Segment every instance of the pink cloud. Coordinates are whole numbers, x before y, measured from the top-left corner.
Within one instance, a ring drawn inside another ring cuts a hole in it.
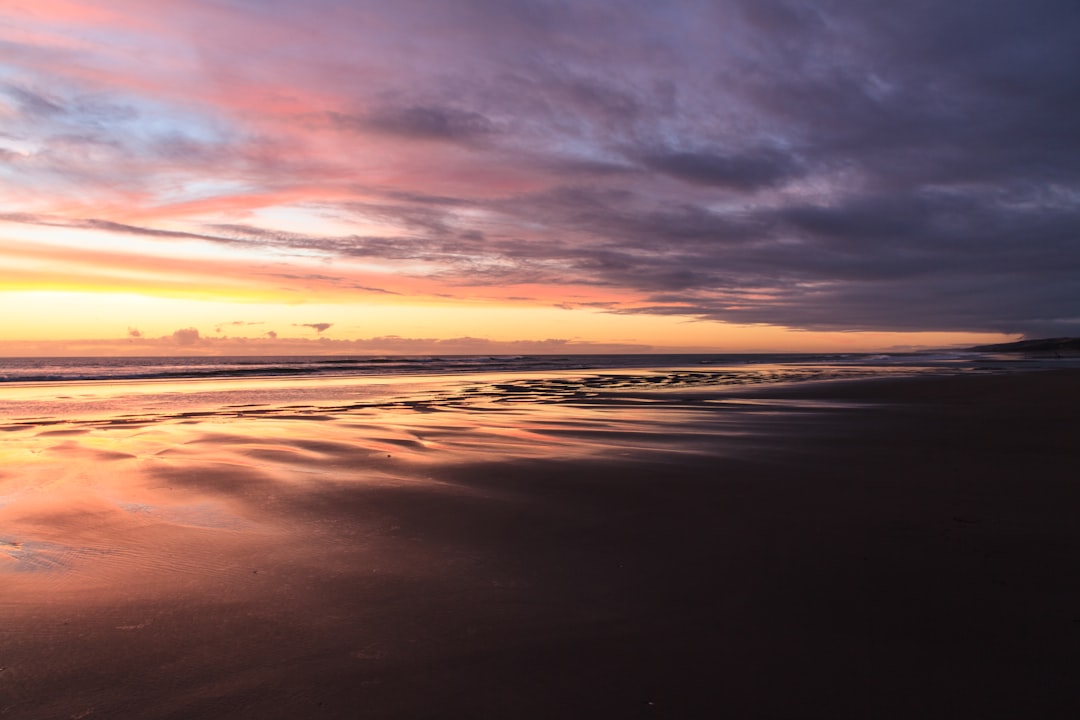
[[[199,331],[196,328],[191,327],[187,328],[179,329],[171,335],[176,344],[187,347],[199,344],[201,340]]]

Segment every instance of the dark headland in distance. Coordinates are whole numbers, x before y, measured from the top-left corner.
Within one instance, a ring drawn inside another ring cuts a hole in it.
[[[1059,352],[1063,351],[1080,352],[1080,337],[1059,337],[1016,341],[1008,343],[975,346],[970,350],[986,352]]]

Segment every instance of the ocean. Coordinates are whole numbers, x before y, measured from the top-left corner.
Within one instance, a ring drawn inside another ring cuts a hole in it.
[[[1076,360],[957,351],[913,353],[839,354],[694,354],[391,356],[98,357],[0,358],[0,423],[7,427],[86,421],[120,423],[224,413],[298,414],[406,404],[474,404],[479,401],[566,403],[600,392],[679,390],[920,374],[1000,373],[1076,364]]]
[[[111,381],[322,377],[376,377],[494,372],[526,372],[691,367],[738,367],[750,370],[765,366],[881,368],[998,369],[1015,366],[1019,360],[1045,367],[1048,359],[967,351],[938,351],[934,352],[821,354],[802,353],[710,354],[478,355],[460,356],[238,356],[112,357],[30,357],[0,358],[0,383],[53,383]]]
[[[885,365],[906,365],[919,366],[949,364],[972,359],[969,353],[927,354],[677,354],[437,356],[279,356],[87,357],[36,357],[0,358],[0,383],[27,382],[81,382],[125,380],[164,380],[267,377],[322,377],[389,376],[491,372],[533,372],[598,369],[632,369],[652,367],[737,366],[746,367],[793,363],[802,365],[843,364],[860,366]]]

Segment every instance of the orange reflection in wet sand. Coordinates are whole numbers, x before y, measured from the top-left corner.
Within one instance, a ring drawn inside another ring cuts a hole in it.
[[[39,593],[81,593],[81,603],[153,598],[181,589],[204,593],[227,586],[230,597],[265,592],[254,576],[270,557],[275,567],[296,569],[308,564],[314,546],[323,560],[340,555],[376,565],[399,555],[379,513],[311,524],[310,510],[342,493],[362,494],[378,488],[402,488],[439,494],[476,494],[479,490],[439,480],[439,469],[509,460],[627,455],[649,448],[714,449],[720,436],[746,432],[746,417],[692,426],[686,414],[703,412],[675,405],[659,410],[660,398],[639,394],[598,401],[599,391],[563,378],[547,384],[514,375],[479,378],[413,378],[404,383],[340,378],[307,383],[272,380],[66,384],[64,398],[48,400],[57,389],[46,384],[13,388],[5,397],[9,418],[0,437],[0,521],[5,592],[27,597]],[[283,405],[268,404],[283,392],[302,401]],[[675,436],[658,419],[687,426]],[[57,411],[71,411],[73,420],[56,418]],[[236,399],[250,401],[241,405],[221,403]],[[364,542],[342,542],[359,534]]]
[[[543,499],[549,492],[576,493],[563,473],[536,481],[533,463],[574,461],[588,467],[597,502],[620,485],[616,464],[650,456],[709,456],[754,431],[757,416],[776,409],[734,404],[723,413],[680,373],[627,372],[603,375],[415,377],[397,383],[341,378],[303,382],[268,380],[132,383],[65,384],[63,399],[48,385],[17,387],[5,395],[0,437],[0,601],[8,628],[4,662],[23,677],[24,701],[57,716],[77,715],[96,705],[119,707],[107,690],[134,676],[159,704],[151,716],[215,714],[198,704],[201,697],[240,697],[280,678],[314,652],[342,672],[374,673],[386,658],[416,654],[438,626],[412,624],[404,607],[433,618],[452,608],[455,627],[482,639],[484,625],[509,608],[527,625],[532,594],[529,576],[512,556],[502,556],[502,538],[517,537],[543,565],[547,512],[583,532],[593,517]]]

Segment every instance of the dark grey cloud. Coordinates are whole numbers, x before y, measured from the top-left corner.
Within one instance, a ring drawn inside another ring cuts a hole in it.
[[[401,293],[383,288],[363,285],[352,282],[347,278],[342,276],[336,276],[314,273],[263,273],[267,277],[278,278],[289,281],[294,281],[302,283],[317,283],[326,284],[340,288],[355,290],[367,293],[394,295],[401,295]]]
[[[585,109],[586,101],[566,99],[562,108],[576,119],[565,133],[594,140],[594,149],[635,160],[646,172],[596,178],[587,191],[577,186],[504,199],[499,208],[526,221],[541,219],[552,239],[539,247],[523,239],[509,256],[564,267],[563,278],[638,289],[665,300],[635,312],[696,315],[705,318],[821,329],[916,329],[1080,333],[1080,42],[1080,11],[1065,2],[909,3],[887,8],[859,2],[817,3],[748,0],[714,8],[712,28],[733,27],[731,44],[718,51],[698,44],[691,29],[682,47],[651,55],[655,71],[642,73],[636,94],[627,92],[625,79],[637,70],[631,61],[619,70],[594,60],[574,72],[627,98],[614,124]],[[652,181],[661,176],[677,178],[689,186],[683,198],[666,194]],[[661,77],[673,78],[674,88],[664,104],[649,90]],[[696,65],[716,68],[704,82]],[[548,96],[572,97],[562,86]],[[682,16],[708,26],[709,17]],[[609,131],[609,144],[595,139]]]
[[[0,94],[6,95],[14,101],[20,113],[36,122],[78,122],[68,127],[77,127],[81,130],[96,128],[111,122],[121,122],[133,119],[137,116],[136,111],[128,105],[105,101],[99,97],[81,94],[68,97],[37,88],[32,89],[11,83],[0,86]],[[66,127],[62,124],[56,127]]]
[[[709,151],[693,152],[657,152],[644,155],[641,159],[647,167],[661,173],[695,184],[742,190],[754,190],[775,185],[795,175],[797,171],[796,163],[791,156],[771,149],[729,154]]]
[[[151,238],[192,239],[224,243],[244,242],[243,240],[220,235],[164,230],[92,218],[76,219],[29,213],[0,213],[0,221],[44,226],[99,230],[116,234],[141,236]],[[235,229],[241,226],[214,226],[224,229]]]
[[[295,327],[305,327],[313,329],[319,334],[323,333],[333,325],[332,323],[319,322],[321,323],[310,323],[294,324]]]
[[[747,61],[724,74],[720,81],[728,82],[766,116],[783,120],[783,131],[822,163],[846,162],[862,168],[869,179],[890,187],[907,188],[928,183],[993,182],[1077,178],[1078,164],[1062,156],[1080,148],[1074,121],[1080,108],[1075,69],[1080,61],[1080,47],[1073,41],[1080,26],[1075,6],[1052,0],[1024,3],[997,0],[978,4],[914,2],[886,9],[855,2],[836,2],[808,11],[809,3],[742,3],[752,16],[762,15],[766,6],[777,16],[819,17],[820,22],[774,22],[766,28],[775,43],[753,56],[754,72]]]
[[[410,139],[442,141],[460,143],[472,143],[496,132],[495,124],[488,118],[477,112],[449,107],[429,105],[430,106],[383,107],[369,113],[352,115],[331,112],[332,120],[342,128],[379,132]]]
[[[64,113],[65,109],[62,104],[55,99],[49,98],[43,94],[13,85],[7,85],[0,88],[3,92],[15,101],[23,112],[33,117],[45,117]]]
[[[1029,197],[1002,197],[996,193],[925,191],[904,195],[852,193],[831,204],[794,204],[723,213],[688,203],[678,207],[643,203],[624,194],[569,188],[500,205],[501,211],[546,218],[549,241],[509,239],[486,245],[489,256],[498,249],[502,264],[487,274],[464,272],[463,282],[494,283],[500,279],[542,278],[545,282],[635,288],[650,294],[655,304],[633,311],[612,307],[611,311],[685,315],[744,323],[778,323],[811,329],[1036,331],[1037,327],[1061,329],[1080,318],[1080,209],[1050,206]]]
[[[88,219],[81,221],[64,223],[66,226],[107,231],[113,233],[139,235],[149,237],[191,239],[211,239],[210,237],[196,233],[163,230],[136,226],[99,219]],[[213,236],[214,241],[221,239]]]

